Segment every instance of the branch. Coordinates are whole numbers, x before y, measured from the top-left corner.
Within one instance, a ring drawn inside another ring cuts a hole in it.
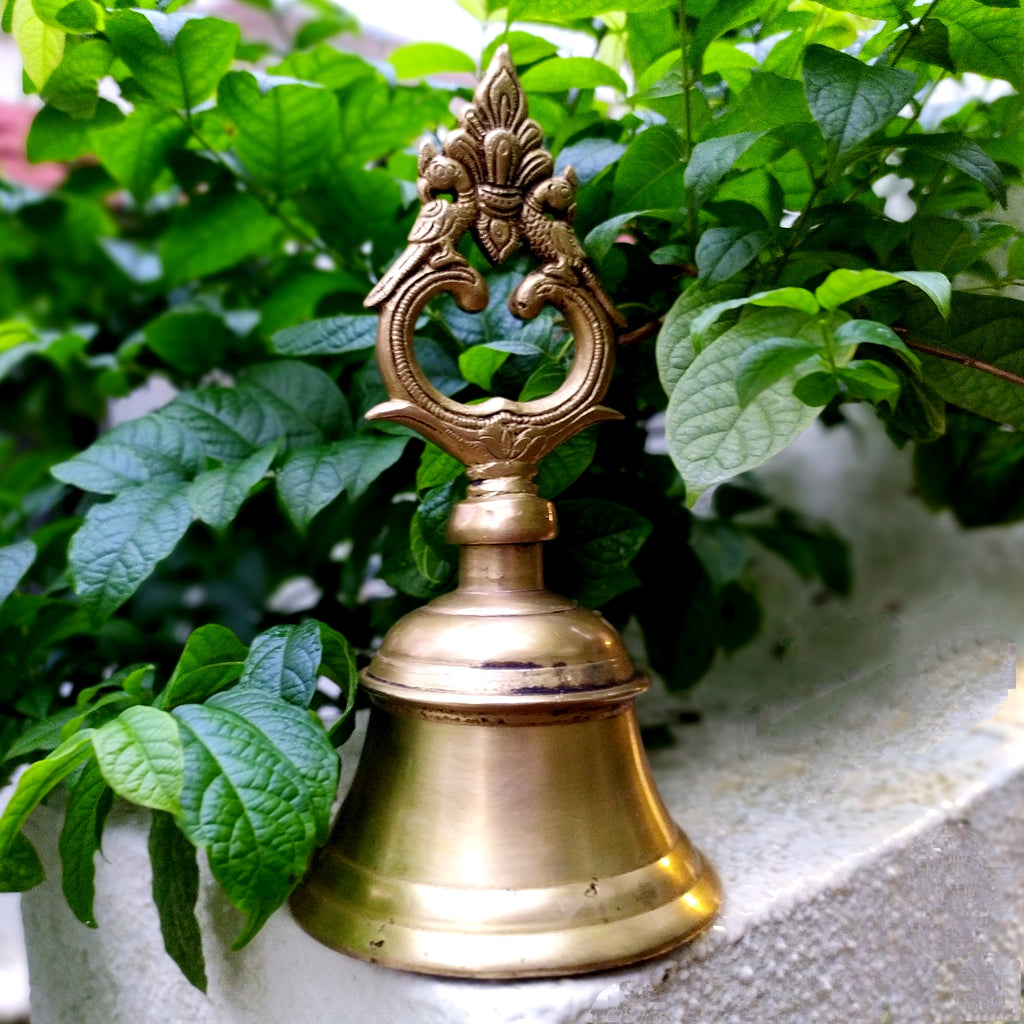
[[[657,333],[662,324],[664,317],[662,317],[657,320],[644,324],[639,327],[619,335],[616,343],[620,346],[627,346],[638,344]]]
[[[904,336],[904,340],[908,347],[926,354],[951,361],[970,368],[976,369],[1018,386],[1024,387],[1024,376],[1019,375],[1012,372],[955,351],[944,349],[911,339]],[[903,334],[902,330],[896,333]]]

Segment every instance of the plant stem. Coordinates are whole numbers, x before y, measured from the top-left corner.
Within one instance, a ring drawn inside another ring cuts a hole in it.
[[[1019,375],[962,353],[937,347],[930,344],[903,337],[907,346],[915,350],[990,374],[1000,379],[1024,388],[1024,376]]]
[[[795,250],[804,239],[806,235],[805,227],[811,211],[817,198],[823,190],[825,186],[821,180],[814,180],[807,202],[791,229],[790,239],[776,264],[775,271],[772,277],[772,285],[776,283]]]
[[[689,34],[687,16],[687,0],[680,0],[679,12],[683,107],[684,119],[684,159],[688,165],[693,149],[693,134],[690,66],[689,55]],[[689,240],[692,248],[696,246],[698,230],[697,213],[696,207],[691,200],[688,205]]]
[[[617,344],[621,346],[626,346],[638,344],[657,333],[661,327],[664,317],[662,317],[657,320],[646,323],[637,328],[619,335],[617,339]]]
[[[895,67],[903,56],[910,43],[921,32],[921,27],[942,0],[932,0],[931,4],[927,8],[915,24],[907,23],[907,31],[898,49],[894,54],[890,66]]]
[[[690,94],[689,37],[687,18],[687,0],[680,0],[680,39],[682,78],[682,90],[684,109],[684,126],[685,130],[684,149],[684,156],[688,163],[693,147],[692,114],[692,103]]]

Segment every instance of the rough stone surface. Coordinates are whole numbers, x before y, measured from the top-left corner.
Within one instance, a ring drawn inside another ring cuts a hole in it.
[[[23,898],[33,989],[33,1024],[443,1024],[678,1024],[948,1024],[966,1019],[1016,1020],[1017,1006],[1001,1016],[971,1017],[991,976],[1024,957],[1024,698],[1006,695],[1013,682],[1013,643],[1023,633],[1022,530],[959,532],[949,516],[929,514],[909,492],[908,453],[894,454],[865,417],[851,430],[815,431],[772,465],[767,484],[793,507],[824,518],[852,541],[857,588],[848,602],[829,601],[766,557],[759,568],[767,598],[764,637],[719,666],[684,705],[701,713],[699,724],[675,726],[676,745],[651,752],[652,765],[666,804],[722,876],[726,900],[715,925],[690,945],[642,966],[582,978],[503,983],[424,978],[350,960],[316,944],[281,911],[245,951],[226,952],[240,919],[206,880],[200,912],[211,981],[209,997],[190,989],[163,952],[150,898],[143,816],[121,809],[111,820],[98,869],[97,931],[78,925],[62,902],[55,863],[56,814],[42,807],[32,825],[52,880]],[[670,714],[679,707],[656,697],[644,715]],[[356,751],[346,748],[349,778]]]

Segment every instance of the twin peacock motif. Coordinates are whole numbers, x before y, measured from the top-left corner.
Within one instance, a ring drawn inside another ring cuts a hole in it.
[[[538,124],[527,116],[526,100],[507,49],[503,46],[441,149],[429,141],[421,145],[418,163],[418,194],[423,206],[410,232],[407,247],[371,291],[364,305],[381,310],[377,357],[390,400],[367,412],[367,419],[390,419],[409,425],[462,460],[479,475],[493,465],[513,475],[525,474],[560,442],[587,426],[619,415],[601,404],[612,373],[614,327],[625,322],[602,286],[573,230],[578,179],[570,166],[557,176]],[[514,290],[508,303],[514,315],[531,320],[548,303],[560,310],[575,339],[575,359],[564,384],[549,396],[522,403],[495,397],[473,406],[463,405],[438,393],[420,371],[413,349],[415,323],[431,297],[449,291],[464,310],[478,312],[488,304],[487,283],[457,247],[468,230],[492,264],[501,264],[522,245],[541,262]]]
[[[373,309],[393,294],[399,283],[421,267],[433,269],[468,263],[455,247],[468,229],[492,264],[501,264],[523,243],[543,262],[539,272],[590,290],[615,324],[625,323],[601,285],[573,228],[578,180],[571,167],[554,177],[552,156],[542,147],[543,135],[538,124],[526,116],[526,102],[507,49],[502,46],[469,105],[459,114],[460,127],[447,137],[441,153],[429,140],[421,144],[418,166],[418,192],[423,207],[409,235],[407,248],[368,295],[365,305]]]

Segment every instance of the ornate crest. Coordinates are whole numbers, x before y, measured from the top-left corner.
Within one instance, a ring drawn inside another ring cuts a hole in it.
[[[598,404],[606,391],[612,368],[612,323],[625,323],[605,292],[573,230],[577,178],[571,167],[554,177],[552,156],[542,147],[542,130],[528,115],[526,101],[507,48],[499,48],[488,71],[440,152],[428,141],[420,146],[418,191],[423,207],[409,234],[409,245],[368,295],[365,305],[381,309],[377,359],[391,400],[369,411],[368,418],[390,418],[409,424],[467,464],[479,467],[490,462],[534,464],[555,446],[590,423],[619,415]],[[463,406],[439,394],[423,376],[412,353],[412,327],[427,302],[441,291],[450,291],[466,311],[479,311],[487,305],[487,284],[456,248],[469,229],[492,264],[502,262],[523,243],[543,263],[511,294],[510,309],[523,319],[532,319],[547,302],[562,310],[576,340],[576,360],[564,384],[553,395],[523,404],[495,397],[475,406]]]
[[[445,154],[464,163],[475,186],[477,207],[474,235],[492,263],[500,263],[517,247],[520,233],[518,223],[525,190],[553,172],[553,162],[549,153],[542,148],[543,134],[538,124],[527,117],[526,102],[506,47],[502,47],[487,75],[476,91],[473,102],[459,115],[460,128],[449,135],[444,148]]]

